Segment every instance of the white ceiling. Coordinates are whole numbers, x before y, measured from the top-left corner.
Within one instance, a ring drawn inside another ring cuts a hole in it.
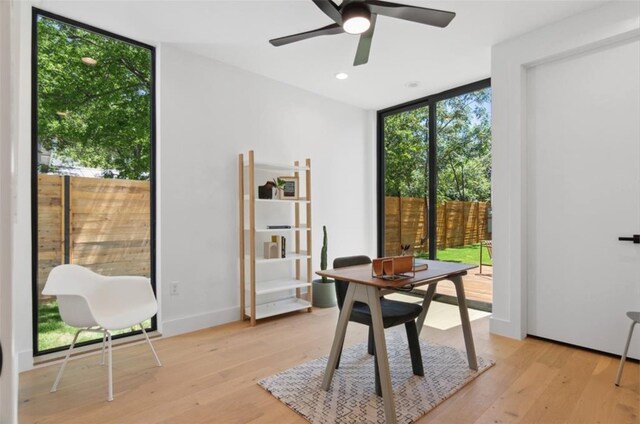
[[[447,28],[441,29],[385,17],[378,17],[369,63],[358,67],[352,67],[358,37],[347,34],[320,37],[276,48],[267,43],[269,39],[318,28],[333,22],[309,0],[118,1],[76,1],[44,0],[38,7],[142,41],[168,43],[321,95],[367,109],[381,109],[471,82],[490,77],[490,53],[492,45],[583,11],[602,5],[605,1],[565,1],[513,0],[509,1],[397,0],[401,3],[452,11],[458,14]],[[340,82],[333,76],[338,72],[347,72],[351,77]],[[417,88],[407,88],[407,82],[420,82]]]

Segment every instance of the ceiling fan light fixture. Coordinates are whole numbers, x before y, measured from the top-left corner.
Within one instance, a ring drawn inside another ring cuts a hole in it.
[[[368,7],[363,2],[352,2],[345,6],[344,10],[342,13],[343,23],[342,25],[345,32],[352,34],[360,34],[366,32],[369,28],[371,24],[371,13]]]

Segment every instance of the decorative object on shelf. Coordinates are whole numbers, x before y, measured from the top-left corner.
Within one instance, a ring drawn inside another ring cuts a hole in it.
[[[271,243],[275,244],[277,253],[276,256],[271,256],[270,259],[277,258],[286,258],[286,239],[284,236],[272,235],[271,238]]]
[[[273,181],[267,181],[263,186],[259,186],[258,189],[258,198],[261,199],[273,199],[274,190],[275,188],[276,190],[277,186]]]
[[[267,229],[290,229],[293,227],[290,225],[267,225]]]
[[[279,189],[279,198],[285,200],[299,200],[299,178],[296,176],[284,176],[277,179],[279,181],[283,181],[282,188],[278,187]]]
[[[336,306],[337,302],[335,288],[335,281],[326,277],[320,279],[313,280],[313,306],[324,308],[332,307]],[[321,270],[327,270],[327,258],[328,240],[326,226],[323,226],[323,245],[321,251],[321,259],[320,266]]]
[[[267,259],[272,259],[279,258],[280,256],[280,252],[279,252],[277,243],[273,242],[264,242],[264,258]]]
[[[411,245],[409,244],[402,244],[400,245],[401,249],[401,255],[404,256],[408,255]]]

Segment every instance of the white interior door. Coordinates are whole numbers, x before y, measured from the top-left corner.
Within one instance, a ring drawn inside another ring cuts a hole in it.
[[[636,40],[543,64],[529,70],[527,80],[527,327],[530,334],[616,354],[621,354],[631,321],[625,316],[628,310],[640,311],[640,245],[627,241],[618,241],[618,237],[640,234],[640,41]],[[640,358],[640,329],[636,329],[629,357]]]

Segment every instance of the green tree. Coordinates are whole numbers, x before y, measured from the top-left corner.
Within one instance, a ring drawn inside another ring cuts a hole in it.
[[[103,169],[105,178],[113,177],[127,179],[148,179],[150,167],[151,129],[151,79],[152,59],[150,50],[41,16],[37,21],[38,88],[38,144],[62,159],[78,165]],[[94,65],[87,58],[95,60]]]
[[[491,112],[490,105],[492,91],[488,88],[437,102],[436,110],[436,129],[438,176],[437,192],[439,201],[453,200],[474,201],[490,201],[491,155]],[[385,158],[385,195],[390,196],[415,197],[427,199],[428,193],[428,107],[423,107],[385,117],[384,126]]]
[[[487,88],[451,98],[438,102],[436,110],[437,120],[436,126],[437,142],[438,186],[438,201],[450,200],[471,201],[490,201],[491,160],[490,89]]]
[[[385,166],[385,193],[389,196],[416,197],[426,197],[428,193],[427,153],[428,149],[428,106],[390,115],[384,118]]]

